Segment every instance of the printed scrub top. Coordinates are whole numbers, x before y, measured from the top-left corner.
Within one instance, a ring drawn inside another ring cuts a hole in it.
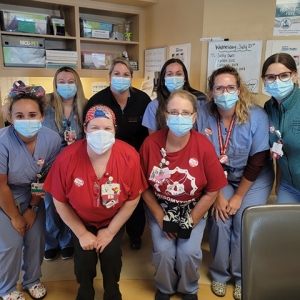
[[[12,125],[0,130],[0,174],[7,174],[8,178],[8,184],[16,200],[21,204],[31,199],[31,183],[37,180],[37,174],[53,163],[60,150],[61,142],[59,135],[54,131],[44,127],[41,128],[38,133],[36,144],[33,156],[31,154],[28,149],[20,138]]]
[[[147,184],[142,175],[139,155],[133,147],[122,141],[116,139],[115,143],[112,148],[111,154],[104,174],[100,180],[98,180],[87,152],[87,145],[86,138],[73,143],[67,147],[59,154],[48,175],[43,188],[50,193],[57,200],[61,202],[69,202],[85,226],[93,226],[100,228],[107,226],[126,200],[134,200],[147,188]],[[120,185],[120,193],[118,203],[110,208],[106,208],[102,203],[101,190],[101,186],[107,183],[109,176],[113,177],[112,182]]]
[[[159,179],[158,175],[160,170],[159,165],[163,158],[161,149],[166,147],[166,143],[168,128],[165,128],[154,133],[147,137],[140,150],[142,168],[147,179],[157,197],[171,202],[192,200],[197,199],[202,196],[203,190],[210,192],[214,192],[226,186],[227,182],[221,166],[214,152],[213,145],[202,135],[194,130],[191,130],[190,138],[186,146],[182,149],[178,151],[170,153],[166,153],[165,159],[168,163],[163,165],[162,168],[168,168],[170,177]]]
[[[224,167],[228,173],[227,181],[234,181],[239,182],[243,175],[245,166],[247,165],[248,158],[259,152],[269,149],[269,124],[267,115],[261,106],[256,106],[250,109],[250,117],[247,123],[244,123],[240,125],[234,124],[230,138],[228,148],[226,154],[229,158]],[[212,142],[215,147],[215,150],[218,157],[220,156],[220,147],[218,137],[217,119],[209,113],[211,102],[210,102],[200,107],[197,116],[197,123],[198,131],[206,136]],[[227,134],[227,128],[224,128],[222,121],[220,121],[223,143],[225,141]]]

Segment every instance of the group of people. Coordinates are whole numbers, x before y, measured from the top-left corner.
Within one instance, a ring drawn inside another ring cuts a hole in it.
[[[5,300],[25,300],[24,294],[16,289],[20,271],[15,266],[20,266],[23,272],[22,286],[35,300],[46,297],[46,287],[40,282],[42,261],[56,259],[60,248],[63,260],[74,256],[74,271],[79,284],[77,300],[93,300],[95,293],[93,285],[98,258],[103,276],[104,300],[122,300],[118,284],[122,265],[121,239],[126,227],[132,249],[139,249],[142,243],[141,239],[147,217],[153,244],[152,263],[155,269],[154,282],[157,288],[154,300],[168,300],[176,292],[182,293],[182,300],[197,300],[199,270],[202,260],[201,241],[207,224],[210,250],[213,258],[209,268],[212,279],[211,289],[214,294],[221,297],[225,295],[227,282],[232,278],[235,282],[234,299],[242,299],[240,245],[242,213],[246,207],[266,203],[274,182],[273,160],[276,160],[276,190],[278,203],[300,203],[299,167],[296,156],[300,147],[297,106],[300,94],[297,67],[293,57],[283,52],[270,56],[264,63],[261,76],[267,92],[272,96],[263,108],[257,105],[254,97],[245,85],[236,69],[228,65],[213,71],[208,82],[208,96],[190,87],[187,70],[180,59],[169,59],[162,68],[157,89],[157,99],[152,101],[145,93],[131,86],[133,71],[127,59],[117,58],[112,64],[109,71],[110,86],[86,101],[80,79],[75,70],[65,67],[56,72],[53,82],[53,92],[46,102],[44,89],[39,86],[26,86],[21,82],[15,83],[8,97],[9,126],[0,130],[0,223],[4,229],[0,234],[0,296]]]

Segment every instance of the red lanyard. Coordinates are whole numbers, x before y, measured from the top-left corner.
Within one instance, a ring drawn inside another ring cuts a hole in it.
[[[227,150],[230,138],[234,124],[235,116],[234,114],[231,120],[230,124],[225,141],[225,144],[223,144],[223,142],[221,130],[220,121],[220,117],[217,118],[218,134],[219,143],[220,147],[220,153],[221,155],[225,155]]]

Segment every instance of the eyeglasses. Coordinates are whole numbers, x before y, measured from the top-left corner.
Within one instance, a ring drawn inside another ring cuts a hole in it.
[[[180,113],[177,111],[169,111],[171,112],[166,111],[169,115],[174,116],[182,115],[180,116],[187,117],[192,116],[195,112],[190,113],[192,112],[190,112],[184,111]]]
[[[293,72],[284,72],[277,75],[273,74],[267,74],[263,76],[263,80],[264,82],[269,84],[274,82],[275,81],[277,77],[283,82],[285,82],[289,81]]]
[[[213,90],[214,94],[223,94],[225,90],[229,93],[231,94],[235,93],[238,89],[238,86],[236,85],[229,85],[227,86],[217,86],[213,87]]]

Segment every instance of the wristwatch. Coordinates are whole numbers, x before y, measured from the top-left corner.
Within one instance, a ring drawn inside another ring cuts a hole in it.
[[[39,208],[38,206],[31,205],[29,204],[28,208],[34,211],[34,212],[38,212]]]

